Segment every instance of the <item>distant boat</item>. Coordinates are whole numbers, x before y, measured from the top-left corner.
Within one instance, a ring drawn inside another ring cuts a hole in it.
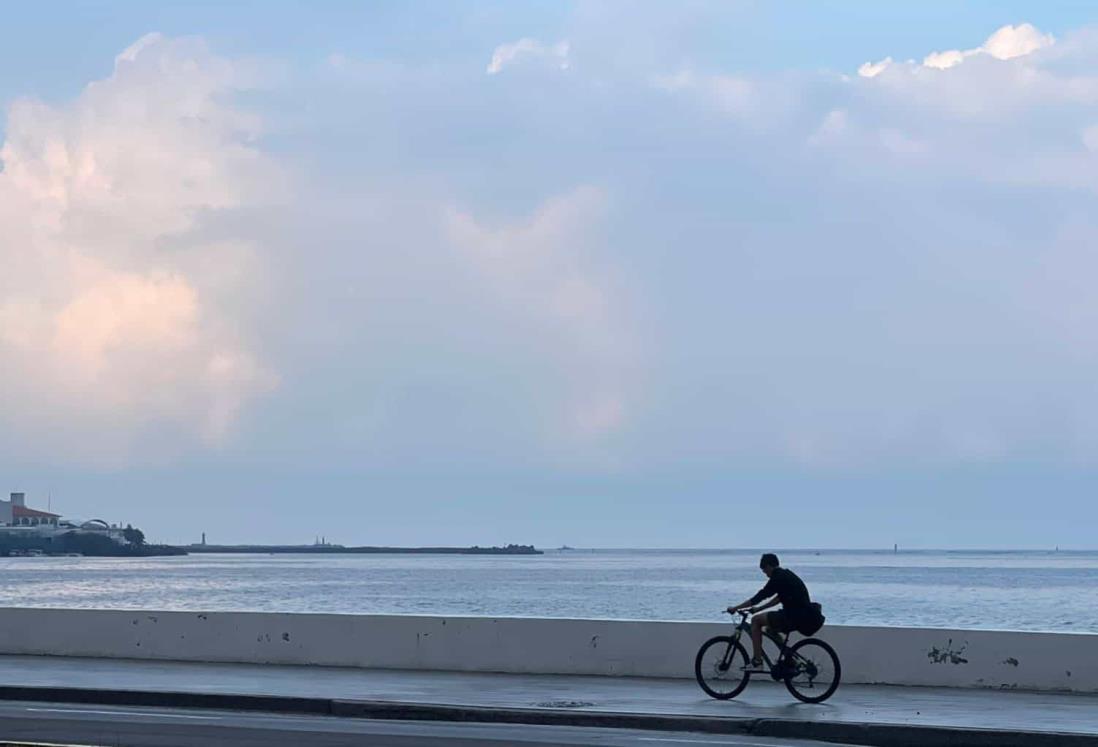
[[[575,549],[575,548],[566,545],[562,545],[559,549],[561,551],[571,551]]]

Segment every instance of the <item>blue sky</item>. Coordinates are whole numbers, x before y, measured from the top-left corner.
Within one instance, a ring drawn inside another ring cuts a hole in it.
[[[0,473],[9,484],[74,516],[129,520],[162,540],[307,541],[319,533],[346,543],[566,543],[574,546],[1091,547],[1098,450],[1098,304],[1092,299],[1098,147],[1098,14],[1084,3],[163,3],[80,2],[11,10],[0,58],[0,224],[0,356]]]
[[[6,99],[19,94],[50,98],[74,95],[91,79],[109,74],[114,55],[145,33],[156,30],[169,35],[202,35],[228,53],[264,56],[306,65],[335,51],[413,62],[444,61],[449,64],[480,64],[485,48],[493,48],[500,40],[535,35],[557,38],[566,35],[582,4],[559,2],[528,3],[278,2],[82,2],[27,4],[11,10],[5,24],[8,30],[0,56],[0,94]],[[868,59],[921,57],[930,48],[961,48],[1006,23],[1028,22],[1056,35],[1095,22],[1093,4],[1084,1],[1039,3],[1015,1],[862,3],[836,0],[819,2],[767,2],[687,3],[694,12],[666,14],[657,3],[601,3],[613,7],[622,27],[643,26],[646,13],[676,16],[680,32],[688,35],[689,47],[676,49],[674,53],[728,69],[748,70],[819,69],[849,70]]]

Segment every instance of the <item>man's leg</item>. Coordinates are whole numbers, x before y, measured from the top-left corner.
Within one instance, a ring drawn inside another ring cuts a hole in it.
[[[753,615],[751,623],[751,634],[753,650],[752,659],[752,664],[754,665],[762,662],[762,641],[763,627],[769,624],[769,612]]]

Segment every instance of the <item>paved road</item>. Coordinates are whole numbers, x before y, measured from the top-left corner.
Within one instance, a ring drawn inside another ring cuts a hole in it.
[[[190,711],[178,709],[119,708],[41,703],[0,703],[0,740],[123,747],[291,747],[433,747],[499,747],[503,745],[582,747],[717,747],[820,747],[818,742],[728,736],[563,727],[464,724],[360,720],[315,716],[310,717],[216,711]]]
[[[717,701],[706,697],[692,680],[372,670],[346,668],[194,663],[31,656],[0,656],[0,686],[26,686],[286,696],[517,708],[548,707],[560,702],[578,702],[577,711],[800,720],[824,723],[862,723],[1063,732],[1098,735],[1098,698],[1092,695],[928,688],[843,685],[833,699],[819,706],[796,703],[782,686],[755,681],[734,701]]]

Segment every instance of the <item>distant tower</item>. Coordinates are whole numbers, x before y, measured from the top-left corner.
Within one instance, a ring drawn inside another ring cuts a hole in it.
[[[206,533],[202,531],[201,545],[204,546],[207,544],[206,541]]]

